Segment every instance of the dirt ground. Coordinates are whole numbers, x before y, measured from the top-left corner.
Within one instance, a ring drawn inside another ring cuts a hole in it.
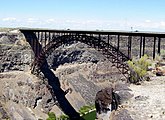
[[[158,76],[160,77],[155,76],[151,78],[151,81],[146,81],[144,82],[140,85],[130,85],[130,89],[132,90],[132,94],[134,94],[134,98],[133,96],[126,104],[126,109],[130,111],[130,113],[131,117],[135,120],[165,120],[165,76]]]

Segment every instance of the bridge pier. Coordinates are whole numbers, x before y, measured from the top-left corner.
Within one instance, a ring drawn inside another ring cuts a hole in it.
[[[140,36],[140,49],[139,58],[141,58],[142,54],[142,44],[143,36]]]
[[[160,50],[161,42],[161,38],[159,36],[158,41],[158,55],[160,55]]]
[[[157,39],[158,38],[154,37],[154,41],[153,50],[153,59],[155,59],[156,47],[156,41]]]
[[[131,48],[132,44],[131,46],[132,42],[132,36],[128,36],[128,58],[131,59]]]
[[[143,36],[143,57],[145,53],[145,36]]]

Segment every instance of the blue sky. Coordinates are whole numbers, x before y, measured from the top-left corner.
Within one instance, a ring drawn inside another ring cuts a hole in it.
[[[94,30],[98,29],[105,30],[129,30],[154,31],[165,31],[165,0],[1,0],[0,15],[0,27],[27,27],[59,29],[83,29]]]

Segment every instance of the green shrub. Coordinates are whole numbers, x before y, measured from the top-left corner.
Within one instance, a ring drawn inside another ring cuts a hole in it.
[[[165,59],[165,50],[162,49],[160,52],[161,57],[164,59]]]
[[[56,116],[53,112],[49,112],[48,115],[49,117],[45,120],[56,120]]]
[[[69,116],[65,115],[61,115],[61,116],[56,119],[58,120],[69,120]]]
[[[55,113],[51,112],[49,112],[48,115],[49,117],[45,120],[69,120],[69,116],[65,115],[64,114],[58,117],[56,117]]]
[[[95,120],[96,118],[96,111],[92,111],[92,112],[85,114],[87,115],[82,116],[83,120]]]
[[[58,117],[56,117],[56,116],[53,112],[49,112],[48,115],[49,117],[45,120],[69,120],[69,116],[64,114]],[[85,115],[85,113],[89,112],[91,110],[95,109],[95,105],[90,105],[88,106],[84,106],[80,108],[79,112],[81,115]]]
[[[86,114],[84,113],[91,111],[89,110],[95,109],[95,105],[90,105],[88,106],[84,106],[80,108],[79,113],[82,115]]]
[[[149,60],[147,55],[144,55],[144,56],[137,60],[128,61],[128,63],[130,70],[130,82],[133,83],[138,83],[140,81],[145,80],[147,74],[147,70],[150,65],[151,65],[150,60]]]

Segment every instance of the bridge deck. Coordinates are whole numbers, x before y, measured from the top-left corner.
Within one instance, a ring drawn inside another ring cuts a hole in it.
[[[81,34],[79,33],[84,34],[97,34],[108,35],[106,34],[113,35],[119,35],[134,36],[139,36],[152,37],[156,37],[165,38],[165,32],[149,32],[133,31],[111,31],[97,30],[93,31],[95,30],[91,31],[87,30],[65,30],[49,29],[20,29],[20,31],[39,32],[49,32],[64,33],[76,33]]]

